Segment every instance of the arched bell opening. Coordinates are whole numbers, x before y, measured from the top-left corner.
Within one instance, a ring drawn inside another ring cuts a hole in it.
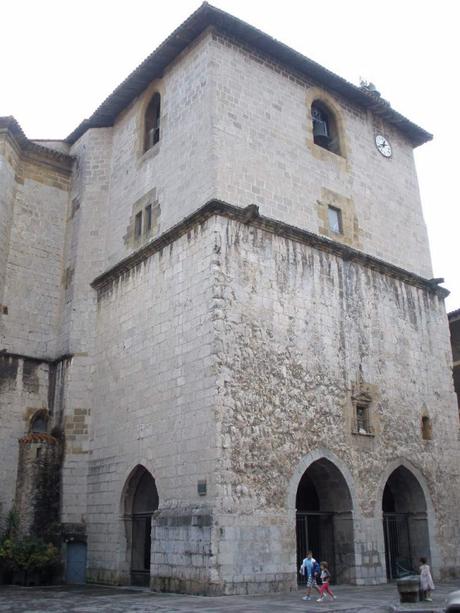
[[[353,504],[349,489],[344,477],[338,468],[329,460],[322,458],[312,463],[304,473],[298,485],[296,503],[297,568],[309,549],[316,560],[327,560],[335,583],[345,583],[351,581],[355,566],[354,555]]]
[[[151,528],[153,512],[158,509],[159,499],[155,481],[151,474],[143,466],[137,466],[129,477],[125,488],[124,501],[125,520],[128,551],[128,558],[130,562],[130,577],[132,585],[148,586],[150,582],[151,540]]]
[[[430,557],[429,534],[427,516],[427,507],[424,492],[416,477],[405,466],[400,466],[391,473],[387,481],[383,492],[382,503],[387,580],[391,581],[405,575],[413,573],[418,567],[420,556]]]
[[[315,144],[338,155],[342,155],[338,126],[335,114],[330,107],[321,100],[316,100],[312,103],[311,110],[313,140]]]

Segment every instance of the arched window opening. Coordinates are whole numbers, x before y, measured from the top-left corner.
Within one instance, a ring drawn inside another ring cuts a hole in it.
[[[341,472],[332,462],[324,458],[311,464],[302,477],[299,483],[296,498],[297,567],[299,567],[307,551],[311,550],[317,560],[325,559],[329,562],[332,574],[338,583],[343,583],[352,580],[350,571],[354,566],[353,543],[352,500],[348,486]]]
[[[144,150],[147,151],[160,141],[160,114],[161,98],[159,93],[155,93],[152,98],[147,108],[145,116],[145,129]]]
[[[48,421],[46,415],[41,411],[34,415],[30,423],[30,433],[46,433],[47,431]]]
[[[422,556],[429,557],[429,541],[426,500],[421,485],[410,471],[401,465],[390,476],[385,486],[382,499],[382,503],[387,579],[391,581],[415,571],[418,566],[418,561]]]
[[[432,438],[432,424],[431,420],[427,415],[423,416],[421,422],[421,426],[422,436],[423,440],[431,440]]]
[[[319,101],[315,101],[312,105],[311,110],[313,133],[313,139],[315,144],[323,148],[336,154],[340,155],[340,145],[337,124],[334,113],[328,109],[325,104]]]
[[[125,518],[128,529],[128,540],[131,581],[132,585],[148,586],[150,581],[151,543],[151,528],[153,512],[158,509],[159,499],[155,481],[151,474],[143,466],[137,466],[128,480],[127,486],[125,490],[125,497],[124,504],[126,513]]]

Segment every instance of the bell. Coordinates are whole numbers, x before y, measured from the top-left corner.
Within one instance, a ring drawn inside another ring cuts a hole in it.
[[[148,129],[147,137],[148,149],[150,148],[159,141],[159,128],[155,127],[154,127],[149,130]]]
[[[315,118],[313,118],[313,134],[315,138],[328,138],[328,129],[327,124],[324,120]]]

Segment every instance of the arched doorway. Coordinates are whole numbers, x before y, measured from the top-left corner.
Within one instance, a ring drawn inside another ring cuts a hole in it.
[[[399,466],[392,472],[385,485],[382,498],[383,524],[385,544],[385,553],[387,577],[389,581],[414,571],[418,566],[418,561],[421,556],[430,556],[426,501],[422,487],[412,472],[403,466]]]
[[[312,550],[315,559],[328,561],[335,582],[340,583],[348,582],[353,579],[354,567],[354,543],[352,511],[353,507],[352,500],[348,486],[340,470],[329,459],[321,458],[312,463],[304,473],[298,485],[296,502],[297,569],[307,550]]]
[[[151,532],[152,514],[159,506],[159,499],[155,481],[151,474],[143,466],[137,466],[128,479],[125,491],[125,518],[127,530],[128,554],[130,562],[130,572],[132,585],[148,586],[150,581]]]

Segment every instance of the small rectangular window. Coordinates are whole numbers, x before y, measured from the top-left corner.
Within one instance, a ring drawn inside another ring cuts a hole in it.
[[[136,239],[140,237],[142,232],[142,212],[138,212],[135,217],[135,221],[134,234]]]
[[[358,404],[356,407],[357,429],[357,433],[370,433],[369,420],[369,410],[368,406]]]
[[[150,232],[152,225],[152,207],[153,206],[149,205],[145,208],[145,233],[146,233]]]
[[[342,234],[342,219],[341,210],[335,207],[329,206],[328,211],[329,229],[333,232],[338,234]]]

